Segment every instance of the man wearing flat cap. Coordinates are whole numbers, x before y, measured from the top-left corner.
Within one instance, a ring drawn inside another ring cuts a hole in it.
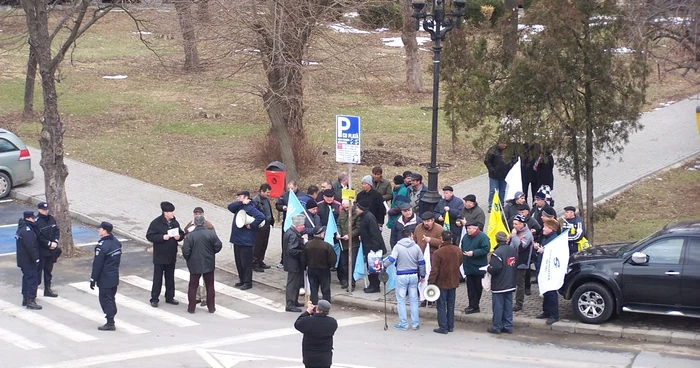
[[[58,246],[60,231],[53,216],[49,214],[49,204],[46,202],[40,202],[37,207],[38,211],[35,223],[38,231],[38,235],[40,255],[40,261],[38,269],[38,284],[41,285],[43,272],[44,290],[44,297],[57,297],[58,295],[52,291],[51,287],[53,266],[62,251]]]
[[[457,226],[464,226],[470,222],[476,222],[480,230],[483,231],[484,226],[485,222],[485,215],[484,211],[480,207],[477,202],[476,196],[473,194],[469,194],[463,198],[464,207],[460,216]],[[461,228],[460,230],[460,236],[461,234]]]
[[[99,288],[99,302],[107,321],[105,325],[98,327],[98,330],[105,331],[116,331],[114,318],[117,312],[115,297],[119,281],[119,269],[122,250],[122,244],[112,235],[113,225],[108,222],[102,222],[98,228],[98,234],[101,238],[96,245],[90,281],[90,288],[94,290],[95,285]]]
[[[416,242],[420,247],[422,252],[425,252],[426,247],[429,247],[431,256],[442,244],[442,234],[443,230],[442,227],[435,224],[435,214],[431,211],[426,211],[421,216],[422,221],[420,225],[416,226],[414,233],[414,238]]]
[[[174,272],[177,258],[178,246],[178,242],[184,238],[184,233],[175,217],[175,208],[172,203],[165,201],[160,204],[162,214],[154,219],[149,226],[146,237],[149,242],[153,243],[153,258],[154,268],[153,283],[150,302],[152,307],[158,307],[159,299],[162,288],[163,278],[165,278],[165,295],[166,303],[176,305],[180,303],[174,298],[175,290]]]
[[[482,280],[485,272],[479,268],[487,265],[488,261],[487,256],[490,249],[490,241],[487,235],[479,229],[478,224],[473,220],[466,224],[466,229],[467,235],[462,238],[461,247],[463,258],[462,263],[465,275],[469,305],[464,311],[467,314],[480,313],[480,301],[483,293]]]
[[[566,206],[564,209],[564,216],[560,222],[562,231],[568,233],[569,250],[570,254],[578,253],[578,242],[585,236],[584,231],[584,226],[583,221],[580,217],[576,215],[576,208],[573,206]]]
[[[331,189],[326,189],[321,192],[322,200],[317,203],[317,213],[320,219],[320,226],[327,226],[329,217],[332,215],[337,224],[338,217],[340,213],[341,202],[335,200],[335,192]]]
[[[329,316],[331,306],[330,302],[321,299],[316,306],[309,306],[306,311],[301,314],[294,323],[294,327],[303,334],[302,349],[303,364],[308,368],[330,368],[332,365],[333,347],[333,337],[338,327],[338,323],[334,318]]]
[[[452,241],[456,244],[460,238],[462,229],[455,224],[464,209],[464,204],[462,200],[454,196],[454,189],[450,186],[446,186],[442,188],[443,194],[443,198],[436,204],[435,211],[438,217],[437,221],[444,223],[445,221],[446,214],[449,214],[449,224],[449,230],[452,234]]]
[[[335,266],[337,258],[331,244],[324,241],[326,227],[320,226],[313,229],[313,239],[306,243],[301,254],[301,262],[308,267],[308,274],[310,291],[310,300],[315,306],[318,302],[318,291],[320,286],[323,299],[329,301],[331,300],[331,290],[330,286],[331,278],[331,268]]]
[[[237,194],[237,200],[228,205],[228,210],[234,214],[230,238],[230,242],[233,247],[234,255],[239,281],[233,285],[242,290],[247,290],[252,288],[253,256],[253,249],[255,242],[256,229],[265,221],[265,215],[255,207],[251,200],[249,191],[239,191]],[[254,219],[251,223],[240,228],[236,224],[236,218],[243,215],[251,217]],[[244,210],[245,213],[238,212]]]
[[[197,225],[196,225],[194,220],[198,217],[204,218],[204,209],[201,207],[195,207],[193,211],[193,220],[187,223],[184,229],[185,234],[185,238],[187,238],[188,234],[196,229]],[[196,294],[196,299],[199,304],[201,301],[201,306],[207,306],[207,299],[206,288],[203,279],[200,279],[198,288]],[[213,225],[210,221],[204,219],[204,223],[203,227],[216,233],[215,227]]]

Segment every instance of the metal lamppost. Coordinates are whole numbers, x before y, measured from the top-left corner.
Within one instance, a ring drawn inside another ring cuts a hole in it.
[[[433,92],[432,115],[431,156],[430,166],[427,170],[428,174],[428,190],[421,200],[424,204],[424,209],[432,211],[440,198],[438,187],[437,148],[438,114],[439,106],[439,83],[440,55],[442,48],[441,42],[445,39],[447,33],[455,27],[460,28],[467,0],[450,0],[452,6],[445,10],[448,0],[431,0],[432,6],[426,10],[426,0],[412,0],[412,6],[415,12],[410,16],[416,19],[415,27],[416,31],[420,30],[420,21],[423,20],[423,29],[430,34],[433,45]]]

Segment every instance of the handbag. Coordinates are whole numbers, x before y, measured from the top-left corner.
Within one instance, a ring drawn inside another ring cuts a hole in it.
[[[576,243],[577,245],[577,250],[580,251],[591,247],[591,245],[588,240],[584,237],[583,237]]]

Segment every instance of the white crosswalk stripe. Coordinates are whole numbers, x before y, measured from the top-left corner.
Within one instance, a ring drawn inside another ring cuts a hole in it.
[[[128,297],[122,294],[117,293],[115,298],[118,306],[127,308],[151,317],[156,318],[164,322],[180,327],[186,327],[199,325],[198,323],[193,321],[158,308],[154,308],[149,305]],[[97,296],[98,294],[97,290],[91,290],[89,287],[89,282],[70,283],[70,286],[93,295]]]
[[[97,323],[105,323],[105,315],[93,309],[83,306],[83,305],[65,298],[64,296],[60,298],[46,298],[42,299],[43,302],[48,303]],[[149,331],[118,319],[118,327],[117,331],[123,331],[129,334],[141,334],[148,333]]]
[[[215,282],[215,289],[216,291],[229,296],[261,307],[276,312],[284,312],[285,307],[282,304],[261,296],[248,292],[234,288],[219,282]],[[175,269],[175,277],[184,280],[189,281],[189,272],[183,269]]]
[[[76,342],[83,342],[95,340],[98,338],[76,330],[63,324],[52,320],[42,315],[37,312],[33,312],[22,307],[0,300],[0,311],[5,313],[10,316],[18,318],[54,333],[62,336]]]
[[[7,330],[0,327],[0,339],[8,343],[16,346],[22,349],[27,350],[41,349],[46,347],[44,345],[34,342],[15,333]]]
[[[128,276],[120,277],[120,280],[142,289],[150,291],[152,285],[151,281],[145,279],[135,275],[130,275]],[[248,318],[249,316],[235,311],[219,305],[216,305],[216,315],[229,319],[235,320],[239,319]],[[186,304],[188,297],[185,293],[175,290],[175,298],[185,301]]]

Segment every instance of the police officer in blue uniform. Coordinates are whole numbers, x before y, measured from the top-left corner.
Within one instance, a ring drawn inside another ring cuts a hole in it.
[[[29,309],[36,310],[43,309],[35,300],[37,295],[38,279],[39,250],[38,231],[36,227],[33,211],[24,211],[23,218],[19,219],[18,226],[15,237],[16,239],[16,251],[17,265],[21,270],[23,275],[22,280],[22,290],[23,300],[22,305]]]
[[[40,202],[38,205],[38,214],[35,220],[35,223],[38,230],[40,259],[38,273],[38,284],[40,285],[42,281],[42,271],[44,282],[44,297],[56,297],[59,295],[52,291],[51,286],[53,266],[61,252],[58,246],[60,231],[53,216],[49,214],[49,206],[47,202]]]
[[[107,321],[105,325],[98,327],[98,330],[105,331],[116,331],[114,319],[117,312],[115,297],[119,280],[119,270],[121,255],[121,243],[112,235],[113,225],[108,222],[102,222],[98,228],[98,233],[101,238],[95,248],[95,255],[90,282],[90,288],[94,290],[96,284],[99,289],[99,301],[102,309],[106,316]]]

